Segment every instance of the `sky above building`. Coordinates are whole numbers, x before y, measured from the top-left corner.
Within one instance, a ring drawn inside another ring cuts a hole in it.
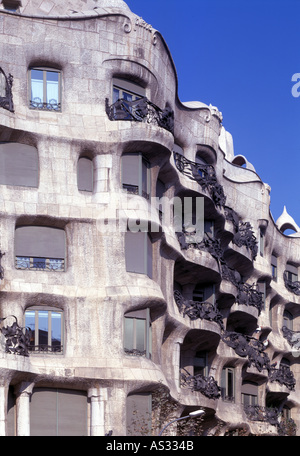
[[[125,0],[131,11],[141,17],[155,29],[161,33],[172,54],[178,77],[178,94],[181,101],[200,101],[217,107],[223,113],[223,127],[233,135],[234,155],[244,155],[253,166],[261,179],[271,187],[271,212],[275,222],[282,213],[284,206],[300,227],[300,57],[299,36],[300,0],[150,0]]]

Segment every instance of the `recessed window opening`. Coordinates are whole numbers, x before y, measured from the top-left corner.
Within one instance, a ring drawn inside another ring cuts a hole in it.
[[[90,158],[86,157],[80,157],[78,161],[77,168],[77,180],[78,190],[83,191],[92,192],[93,190],[93,183],[94,175],[93,177],[94,171],[93,162]]]
[[[289,281],[293,282],[297,282],[298,280],[298,269],[297,267],[292,265],[293,264],[287,264],[286,267],[286,276]]]
[[[223,400],[229,402],[235,402],[235,372],[234,368],[230,367],[226,367],[222,369],[221,388],[221,395]]]
[[[196,351],[194,358],[193,357],[193,362],[194,376],[198,374],[203,375],[201,376],[207,377],[208,375],[208,371],[207,354],[206,352],[198,351],[197,353]]]
[[[126,268],[127,272],[133,272],[138,273],[145,274],[152,278],[152,242],[150,237],[147,232],[133,232],[129,231],[125,233],[125,254]]]
[[[61,111],[61,73],[59,70],[43,68],[31,68],[29,71],[30,95],[29,104],[30,108],[34,109],[56,111]]]
[[[151,325],[150,312],[149,307],[148,309],[143,309],[143,310],[128,312],[124,317],[124,349],[127,354],[135,355],[140,356],[144,356],[151,359],[152,345]]]
[[[285,310],[283,314],[283,326],[289,329],[289,330],[293,330],[293,316],[289,311]]]
[[[150,167],[150,163],[143,157],[142,153],[125,153],[122,157],[122,167],[121,171],[122,177],[122,187],[127,193],[134,194],[142,196],[147,199],[151,198],[150,197],[150,189],[151,191],[150,182],[151,178]]]
[[[63,313],[61,310],[52,308],[47,309],[42,307],[43,308],[31,308],[25,311],[25,327],[28,327],[31,331],[31,336],[29,350],[33,352],[54,353],[61,353],[63,350]]]
[[[258,403],[258,385],[254,382],[248,381],[243,383],[242,388],[241,394],[242,398],[242,404],[245,406],[250,406],[257,405]]]
[[[119,100],[123,101],[123,108],[121,113],[116,111],[115,114],[115,120],[118,120],[118,116],[122,116],[119,118],[122,120],[131,119],[133,114],[136,119],[139,119],[138,110],[135,109],[135,104],[131,103],[144,97],[145,97],[145,89],[130,81],[125,79],[113,78],[113,104]],[[125,114],[127,110],[127,115]]]
[[[15,267],[18,269],[24,269],[44,271],[45,270],[50,271],[61,272],[65,271],[65,233],[63,229],[44,226],[22,226],[16,228],[15,233]]]
[[[19,12],[21,4],[21,1],[19,0],[3,0],[2,3],[4,9],[8,11],[17,12]]]
[[[38,152],[35,147],[23,144],[11,142],[0,143],[0,184],[5,185],[33,187],[38,188],[39,172],[39,167]]]
[[[278,274],[277,267],[277,257],[273,254],[272,253],[271,260],[271,267],[272,279],[275,281],[277,281],[277,272]]]

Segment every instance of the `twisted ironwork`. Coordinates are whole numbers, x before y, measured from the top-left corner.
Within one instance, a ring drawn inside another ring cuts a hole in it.
[[[293,281],[288,278],[288,271],[284,271],[284,275],[283,275],[285,286],[287,289],[289,291],[298,296],[300,295],[300,281]]]
[[[236,212],[232,208],[224,207],[226,220],[231,221],[234,227],[234,234],[232,242],[239,247],[245,246],[250,251],[252,255],[252,259],[255,260],[258,250],[258,244],[251,225],[249,222],[242,222]]]
[[[44,102],[40,99],[42,98],[36,97],[32,100],[30,100],[30,107],[31,109],[35,109],[47,111],[60,111],[61,109],[61,103],[57,103],[59,102],[55,99],[50,99],[49,101],[45,102]]]
[[[119,99],[110,106],[109,101],[106,97],[105,103],[106,105],[106,112],[108,117],[111,121],[118,120],[125,120],[141,122],[146,122],[150,124],[155,124],[173,133],[174,127],[174,112],[167,105],[165,109],[160,108],[146,98],[146,97],[142,97],[133,101],[123,99]]]
[[[292,371],[291,370],[289,366],[282,364],[281,364],[277,370],[275,367],[271,367],[269,373],[269,380],[272,382],[276,381],[282,385],[286,386],[289,390],[294,391],[296,382]]]
[[[291,330],[285,326],[283,326],[282,329],[283,336],[286,338],[291,347],[298,349],[300,349],[300,332],[293,331]]]
[[[257,284],[254,283],[251,285],[247,283],[240,282],[237,286],[238,290],[237,299],[238,303],[243,305],[252,306],[258,309],[259,315],[263,307],[263,293],[258,290],[257,288]]]
[[[1,107],[11,112],[14,112],[13,98],[12,91],[13,80],[13,76],[9,73],[8,78],[1,67],[0,68],[0,107]]]
[[[12,325],[1,328],[1,332],[6,339],[5,349],[6,353],[14,354],[18,355],[29,356],[29,350],[32,331],[28,328],[23,328],[19,326],[17,319],[14,315],[9,316],[15,319]],[[0,319],[0,322],[3,322],[7,317]]]
[[[276,426],[280,425],[278,420],[279,416],[279,412],[277,408],[264,407],[259,405],[245,405],[244,410],[249,420],[254,421],[267,422],[272,425]]]
[[[223,321],[222,316],[217,307],[213,304],[209,302],[199,302],[185,299],[177,289],[174,293],[174,298],[180,313],[185,317],[187,315],[191,320],[202,319],[218,323],[221,329],[224,329]]]
[[[4,278],[4,269],[2,265],[1,266],[1,261],[2,257],[6,254],[4,253],[2,253],[0,249],[0,280],[3,280]]]
[[[255,366],[260,373],[264,369],[270,370],[270,360],[268,356],[264,351],[266,346],[260,341],[250,336],[241,334],[237,332],[231,331],[224,331],[221,335],[222,341],[226,343],[229,347],[233,348],[237,355],[243,357],[247,357],[250,364]]]
[[[15,261],[15,267],[18,269],[27,269],[39,271],[45,270],[50,271],[64,272],[65,268],[64,263],[64,259],[53,259],[45,258],[23,257],[16,257]]]
[[[209,164],[202,164],[191,161],[182,155],[174,151],[174,159],[176,168],[183,174],[195,181],[201,186],[202,190],[207,191],[210,196],[217,207],[225,207],[226,197],[222,186],[218,183],[214,167]]]
[[[187,386],[193,391],[199,392],[210,399],[218,399],[221,394],[221,389],[218,385],[215,379],[211,376],[207,377],[199,373],[195,375],[191,375],[186,369],[182,368],[181,371],[181,384],[183,387]]]

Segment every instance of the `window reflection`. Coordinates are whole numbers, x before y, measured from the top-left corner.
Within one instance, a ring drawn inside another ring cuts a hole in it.
[[[40,310],[42,309],[34,310],[32,309],[25,312],[25,326],[31,330],[31,334],[30,347],[31,351],[44,352],[62,352],[62,312],[53,310]]]

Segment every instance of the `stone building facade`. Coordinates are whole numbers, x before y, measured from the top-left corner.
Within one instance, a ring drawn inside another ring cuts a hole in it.
[[[299,359],[300,349],[299,304],[300,286],[297,275],[300,262],[299,228],[285,211],[276,223],[270,213],[270,190],[243,155],[234,155],[231,135],[224,129],[218,108],[198,102],[183,103],[178,99],[176,69],[162,34],[132,12],[122,0],[38,0],[1,0],[0,5],[0,219],[1,278],[0,287],[0,435],[133,435],[158,432],[166,422],[202,408],[202,418],[186,420],[168,430],[173,434],[197,432],[206,435],[271,435],[299,433]],[[291,236],[283,232],[288,228],[295,230]]]

